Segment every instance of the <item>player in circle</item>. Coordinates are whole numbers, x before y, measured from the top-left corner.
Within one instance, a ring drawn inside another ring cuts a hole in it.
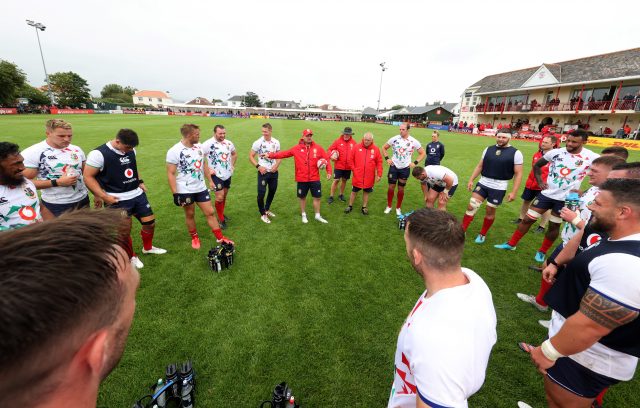
[[[184,209],[186,225],[191,238],[191,245],[193,249],[199,249],[201,245],[196,227],[195,214],[195,205],[197,205],[204,214],[209,225],[218,243],[225,242],[234,242],[224,237],[217,221],[211,201],[210,194],[205,181],[208,177],[208,164],[201,146],[198,142],[200,138],[200,129],[198,125],[192,124],[184,124],[180,129],[182,139],[167,151],[166,162],[168,183],[172,193],[174,204]]]
[[[18,145],[8,142],[0,142],[0,232],[20,228],[41,220],[40,205],[37,195],[35,185],[27,178],[23,174],[25,169],[23,156],[20,153]]]
[[[128,228],[123,233],[123,246],[135,266],[139,269],[144,266],[133,249],[130,233],[131,227],[131,216],[136,217],[141,225],[140,233],[143,244],[143,254],[165,254],[167,250],[153,246],[153,238],[155,230],[155,216],[146,195],[147,189],[139,174],[137,166],[137,156],[135,148],[139,143],[139,138],[136,132],[130,129],[120,129],[115,138],[98,147],[89,153],[83,175],[87,188],[108,207],[121,209],[127,213],[128,219]]]
[[[228,220],[224,214],[228,192],[231,186],[231,178],[234,172],[237,158],[237,153],[234,145],[231,141],[226,139],[226,128],[222,125],[215,125],[212,137],[202,144],[203,151],[208,160],[208,164],[211,177],[215,191],[215,205],[218,216],[219,223],[221,228],[225,230]]]
[[[351,154],[357,143],[353,137],[353,131],[351,127],[345,127],[342,133],[330,146],[327,150],[331,158],[334,162],[333,166],[334,170],[333,181],[330,190],[330,195],[327,200],[328,204],[333,203],[336,189],[340,182],[340,193],[338,198],[343,202],[347,201],[344,196],[344,193],[347,181],[351,176],[351,172],[353,169],[353,163]]]
[[[382,147],[382,153],[389,167],[388,176],[387,206],[383,212],[388,215],[392,210],[393,198],[397,184],[398,190],[396,204],[396,215],[402,215],[401,208],[404,196],[404,189],[410,174],[410,170],[425,158],[426,154],[419,141],[409,135],[410,124],[406,123],[399,124],[399,134],[389,139]],[[418,151],[418,157],[416,161],[411,162],[412,156],[414,151]],[[387,150],[392,147],[392,157],[388,157]]]
[[[276,215],[271,211],[271,207],[278,185],[278,169],[282,159],[269,159],[262,156],[265,154],[280,151],[280,142],[272,136],[272,126],[269,122],[262,125],[262,136],[253,143],[249,155],[249,159],[252,164],[257,170],[257,188],[258,192],[257,199],[258,209],[260,213],[261,220],[265,223],[269,224]]]

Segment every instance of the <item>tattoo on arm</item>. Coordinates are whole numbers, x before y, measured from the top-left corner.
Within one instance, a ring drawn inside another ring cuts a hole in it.
[[[629,323],[638,317],[639,312],[628,308],[604,297],[590,288],[588,288],[581,301],[580,310],[583,314],[598,324],[610,330],[612,330],[616,328]]]

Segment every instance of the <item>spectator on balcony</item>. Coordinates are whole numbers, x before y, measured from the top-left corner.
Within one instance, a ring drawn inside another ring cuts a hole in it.
[[[624,132],[625,138],[628,138],[631,132],[631,129],[629,125],[627,124],[625,124],[623,128]]]
[[[531,106],[531,110],[534,110],[538,104],[537,100],[535,99],[533,99],[530,104]]]

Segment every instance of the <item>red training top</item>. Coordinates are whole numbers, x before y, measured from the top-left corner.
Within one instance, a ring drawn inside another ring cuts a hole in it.
[[[378,147],[372,143],[368,148],[362,143],[358,143],[353,149],[351,155],[351,159],[353,163],[353,173],[352,186],[358,188],[372,188],[375,182],[375,172],[377,171],[378,176],[382,176],[382,156]]]
[[[326,173],[331,175],[331,167],[329,157],[322,147],[313,141],[308,147],[301,138],[299,142],[300,143],[285,151],[273,152],[268,154],[268,158],[273,159],[282,159],[294,156],[295,176],[296,182],[308,182],[320,180],[319,170],[317,164],[318,160],[322,158],[327,160]]]
[[[353,166],[353,162],[351,158],[351,153],[353,149],[358,143],[351,137],[349,141],[345,141],[341,134],[339,138],[334,141],[328,149],[329,157],[333,151],[338,151],[339,155],[338,159],[334,161],[334,165],[335,169],[344,170],[352,170]]]

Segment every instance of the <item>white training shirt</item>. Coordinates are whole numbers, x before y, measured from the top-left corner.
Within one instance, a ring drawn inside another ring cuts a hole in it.
[[[588,209],[588,206],[592,204],[595,198],[600,192],[599,188],[595,186],[591,186],[588,190],[584,192],[580,198],[578,211],[580,218],[586,222],[591,218],[591,210]],[[574,226],[571,222],[565,222],[562,229],[561,234],[561,239],[565,245],[577,232],[578,228]]]
[[[412,160],[412,155],[414,151],[421,148],[420,142],[411,136],[409,136],[404,140],[401,135],[396,135],[388,140],[387,143],[392,149],[392,156],[391,158],[396,168],[401,169],[408,168]]]
[[[5,185],[0,185],[0,232],[6,230],[20,228],[36,222],[41,221],[40,206],[35,187],[33,183],[28,179],[24,178],[23,184],[13,187]]]
[[[500,180],[482,176],[478,182],[486,187],[491,188],[497,190],[502,190],[506,191],[508,187],[509,180]],[[525,162],[522,154],[518,149],[514,155],[514,165],[521,165]],[[488,148],[484,148],[481,159],[484,160],[485,155]]]
[[[236,151],[234,144],[230,141],[226,139],[219,143],[214,136],[202,144],[203,153],[207,156],[209,168],[215,170],[215,176],[222,180],[226,180],[230,178],[234,171],[232,160],[232,153]]]
[[[593,160],[600,156],[599,155],[583,147],[580,153],[576,154],[569,153],[565,147],[551,150],[544,154],[543,158],[549,162],[549,173],[547,179],[548,188],[540,192],[547,197],[556,200],[563,201],[568,193],[572,190],[578,190]]]
[[[640,310],[640,258],[627,254],[613,253],[600,256],[591,261],[589,268],[591,279],[589,287],[616,302]],[[622,381],[632,380],[636,369],[638,358],[619,351],[614,350],[598,342],[584,351],[568,357],[594,372]],[[551,324],[549,328],[549,337],[555,336],[560,330],[566,320],[558,313],[554,311],[552,315]],[[634,234],[621,239],[637,241],[640,246],[640,234]]]
[[[45,188],[41,190],[41,196],[43,201],[54,204],[67,204],[79,202],[87,196],[88,191],[85,185],[82,173],[83,165],[86,160],[85,154],[80,147],[70,144],[67,148],[59,149],[50,146],[46,141],[42,141],[25,149],[21,153],[24,158],[24,165],[28,168],[37,169],[37,174],[36,178],[40,180],[56,180],[66,174],[78,176],[76,184],[72,186],[61,186]]]
[[[198,193],[207,190],[204,179],[204,154],[200,144],[196,144],[191,147],[187,147],[180,141],[168,150],[166,157],[166,162],[171,164],[176,165],[176,193],[182,194],[193,193]]]
[[[99,169],[101,172],[104,168],[104,158],[101,152],[97,150],[92,150],[87,157],[86,164],[90,166]],[[121,193],[116,193],[105,190],[107,194],[117,198],[120,200],[129,200],[139,196],[139,195],[143,194],[143,190],[139,187],[137,189]],[[107,142],[106,144],[108,148],[117,154],[123,156],[126,154],[112,146],[111,142]],[[135,148],[133,153],[136,154]]]
[[[281,150],[279,141],[273,137],[268,141],[265,140],[264,137],[261,137],[253,143],[251,149],[254,152],[259,156],[257,161],[259,165],[266,168],[270,172],[273,167],[276,163],[276,159],[272,159],[264,158],[260,157],[261,154],[277,152]]]
[[[446,183],[443,178],[447,175],[453,178],[453,182],[452,187],[458,185],[458,178],[456,174],[451,170],[445,166],[437,165],[427,165],[425,169],[427,176],[426,180],[421,181],[431,187],[442,187],[446,188]]]
[[[449,407],[467,407],[467,399],[481,388],[485,378],[485,374],[491,350],[496,341],[496,316],[490,291],[483,279],[470,269],[461,268],[469,280],[468,284],[441,290],[429,298],[425,298],[428,291],[424,292],[405,321],[399,334],[395,356],[395,372],[393,385],[387,407],[400,408],[416,407],[416,394],[429,405],[436,404]]]

